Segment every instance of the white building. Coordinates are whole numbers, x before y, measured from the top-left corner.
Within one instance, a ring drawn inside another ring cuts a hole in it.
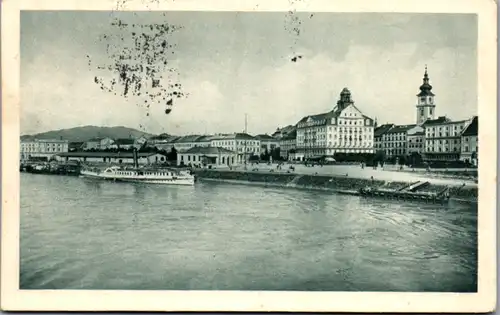
[[[120,138],[122,139],[117,139],[111,144],[110,144],[108,148],[119,149],[127,150],[131,149],[136,146],[134,145],[136,144],[135,139],[129,138]],[[102,146],[100,149],[104,149]]]
[[[215,147],[219,147],[235,152],[237,155],[237,159],[236,164],[240,164],[245,162],[249,160],[253,156],[259,156],[261,153],[261,141],[248,134],[244,133],[232,133],[234,134],[219,135],[215,135],[211,137],[211,142],[210,146]]]
[[[262,134],[255,136],[255,138],[260,141],[260,145],[261,151],[260,149],[261,154],[263,154],[267,151],[268,154],[272,154],[270,153],[279,147],[280,147],[280,143],[279,139],[273,137],[267,134]]]
[[[236,152],[219,147],[207,147],[197,146],[191,148],[186,151],[178,152],[177,155],[177,164],[180,165],[191,166],[195,166],[202,167],[210,165],[217,166],[230,166],[238,164]]]
[[[93,138],[89,140],[84,143],[83,148],[85,150],[100,150],[105,149],[112,148],[112,146],[115,142],[114,140],[108,137],[104,137],[102,138]]]
[[[428,120],[422,125],[425,129],[424,161],[455,161],[460,159],[461,149],[461,136],[465,128],[472,120],[451,121],[450,119],[444,116],[441,116],[436,119]]]
[[[197,135],[186,135],[188,136],[183,136],[178,138],[173,141],[173,146],[177,151],[178,152],[183,152],[188,150],[194,147],[206,145],[210,144],[206,141],[202,140],[207,136]]]
[[[31,140],[22,140],[20,144],[20,156],[21,160],[38,159],[48,160],[54,155],[59,153],[68,152],[69,148],[69,142],[66,140],[42,139],[35,139]]]
[[[297,157],[301,160],[316,156],[332,156],[336,153],[373,153],[374,149],[374,120],[366,116],[355,106],[348,89],[344,88],[340,94],[340,99],[334,109],[326,113],[303,117],[297,124]]]

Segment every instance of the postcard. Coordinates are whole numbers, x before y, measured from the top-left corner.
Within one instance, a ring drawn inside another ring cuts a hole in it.
[[[2,218],[1,308],[10,311],[162,311],[387,312],[492,312],[496,304],[496,87],[496,2],[487,0],[399,1],[261,0],[7,0],[2,2]]]

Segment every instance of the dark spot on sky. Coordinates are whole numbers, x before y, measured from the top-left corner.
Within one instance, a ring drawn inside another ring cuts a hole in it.
[[[296,56],[292,58],[291,59],[292,62],[297,62],[298,59],[302,59],[302,55],[297,55],[299,56]]]
[[[95,69],[109,72],[104,76],[95,76],[94,81],[102,90],[115,94],[119,93],[123,98],[133,97],[138,98],[144,95],[149,96],[149,100],[138,102],[139,107],[146,103],[149,109],[149,103],[164,101],[167,96],[187,97],[187,94],[181,91],[181,85],[176,83],[173,87],[170,83],[168,91],[164,86],[166,83],[163,76],[164,73],[178,73],[177,69],[167,67],[168,61],[166,52],[171,49],[171,54],[175,54],[175,45],[171,42],[171,34],[181,29],[180,27],[166,23],[160,24],[128,24],[119,19],[116,19],[110,24],[118,29],[113,35],[103,34],[100,39],[106,46],[110,62],[95,65]],[[171,110],[173,103],[170,98],[170,103],[164,104]],[[167,81],[177,80],[168,75]],[[112,78],[107,80],[102,77],[109,78],[111,74]],[[90,66],[91,60],[87,54]]]

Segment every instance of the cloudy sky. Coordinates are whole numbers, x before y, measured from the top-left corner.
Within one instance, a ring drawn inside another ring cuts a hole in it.
[[[176,45],[168,63],[178,71],[174,79],[181,84],[188,96],[176,102],[171,113],[166,116],[164,104],[150,104],[149,112],[135,96],[125,97],[103,91],[93,82],[96,75],[111,77],[118,75],[111,72],[103,74],[88,64],[87,54],[92,60],[109,61],[102,35],[117,33],[111,24],[118,14],[109,12],[31,12],[21,13],[21,134],[27,134],[86,125],[131,127],[154,133],[188,134],[226,132],[241,132],[244,128],[244,116],[248,113],[248,132],[253,133],[271,133],[278,127],[296,123],[301,117],[330,110],[335,104],[342,88],[348,87],[358,108],[380,122],[411,123],[415,121],[416,98],[426,63],[436,96],[437,114],[459,119],[477,114],[477,17],[473,15],[445,14],[303,13],[294,15],[295,19],[286,13],[188,12],[168,12],[120,13],[118,17],[128,23],[150,24],[166,22],[183,27],[168,37]],[[290,59],[297,54],[304,56],[295,63]],[[296,26],[300,34],[293,31]]]

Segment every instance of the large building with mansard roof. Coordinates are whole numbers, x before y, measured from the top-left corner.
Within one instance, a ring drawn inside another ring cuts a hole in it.
[[[337,153],[373,153],[374,149],[374,120],[366,115],[355,105],[348,88],[344,88],[341,92],[336,106],[329,112],[304,117],[297,123],[296,150],[296,158],[300,160],[320,156],[333,156]]]

